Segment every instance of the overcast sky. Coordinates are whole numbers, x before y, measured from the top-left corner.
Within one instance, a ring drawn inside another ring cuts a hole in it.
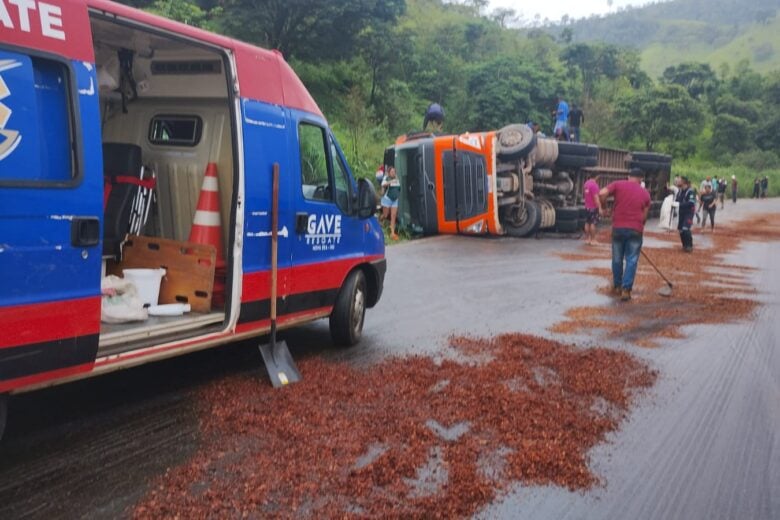
[[[533,22],[536,14],[540,14],[540,20],[547,18],[551,21],[559,21],[563,15],[568,14],[570,18],[579,18],[586,17],[592,14],[603,14],[617,11],[620,7],[633,6],[640,6],[648,3],[652,0],[490,0],[490,6],[488,11],[501,7],[514,9],[525,23]]]

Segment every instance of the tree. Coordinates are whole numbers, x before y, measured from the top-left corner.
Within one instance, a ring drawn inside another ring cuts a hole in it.
[[[639,139],[647,150],[663,150],[685,158],[694,151],[694,138],[700,131],[704,116],[700,103],[690,97],[686,90],[678,85],[667,85],[663,84],[631,93],[620,98],[617,104],[615,114],[621,137],[625,140]]]
[[[676,84],[685,88],[691,97],[701,100],[710,96],[718,89],[719,82],[715,73],[708,64],[702,63],[688,62],[676,66],[672,66],[665,69],[662,76],[662,82],[669,84]]]
[[[717,115],[713,127],[712,136],[710,142],[712,154],[716,157],[728,154],[736,154],[756,147],[753,137],[754,131],[752,123],[746,119],[729,114],[724,113]]]
[[[308,60],[330,60],[350,57],[354,52],[357,39],[365,28],[378,23],[393,23],[406,9],[405,0],[340,0],[336,2],[324,2],[320,0],[224,0],[225,16],[221,17],[220,24],[224,31],[237,38],[281,51],[287,59],[296,58]]]

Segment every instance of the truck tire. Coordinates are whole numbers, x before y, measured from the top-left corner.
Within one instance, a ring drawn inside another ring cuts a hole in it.
[[[365,276],[362,270],[356,269],[350,273],[341,288],[330,316],[329,325],[331,336],[335,344],[341,346],[352,346],[358,343],[361,339],[367,300],[367,286]]]
[[[584,143],[564,142],[558,142],[559,155],[582,156],[590,156],[597,157],[599,150],[597,146]]]
[[[516,204],[506,206],[502,213],[503,218],[501,222],[507,234],[514,237],[526,237],[534,233],[538,230],[541,223],[541,212],[537,203],[533,201],[525,201],[524,205]]]
[[[7,420],[8,398],[7,394],[0,394],[0,440],[2,440]]]
[[[579,220],[565,220],[561,221],[557,221],[555,228],[557,232],[562,233],[576,233],[579,229]]]
[[[573,155],[559,154],[555,164],[561,167],[567,167],[576,168],[597,166],[598,162],[598,156]]]
[[[526,156],[534,147],[536,143],[536,137],[531,129],[527,125],[514,124],[508,125],[499,130],[497,136],[497,154],[503,159],[513,159]]]
[[[672,157],[668,155],[664,154],[647,152],[631,152],[632,160],[636,161],[647,162],[652,162],[668,164],[672,163]]]
[[[556,222],[563,221],[577,221],[580,217],[579,207],[563,207],[561,208],[556,208]]]
[[[671,166],[669,163],[656,162],[652,161],[643,161],[633,160],[629,163],[631,168],[638,168],[646,172],[665,171],[669,170]]]

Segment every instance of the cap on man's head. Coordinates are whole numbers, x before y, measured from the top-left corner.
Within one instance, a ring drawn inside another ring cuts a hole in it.
[[[690,181],[688,177],[684,176],[682,176],[680,180],[686,184],[690,184]]]
[[[631,168],[629,172],[629,176],[634,177],[639,177],[644,178],[645,174],[644,171],[638,168]]]

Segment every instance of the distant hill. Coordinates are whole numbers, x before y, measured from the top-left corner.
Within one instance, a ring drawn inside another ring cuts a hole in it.
[[[780,0],[672,0],[629,9],[607,16],[596,16],[551,28],[553,33],[558,35],[570,28],[573,42],[602,42],[641,49],[642,67],[652,76],[658,77],[666,67],[686,61],[700,61],[710,63],[715,71],[725,62],[731,66],[746,58],[756,70],[763,72],[780,68]]]

